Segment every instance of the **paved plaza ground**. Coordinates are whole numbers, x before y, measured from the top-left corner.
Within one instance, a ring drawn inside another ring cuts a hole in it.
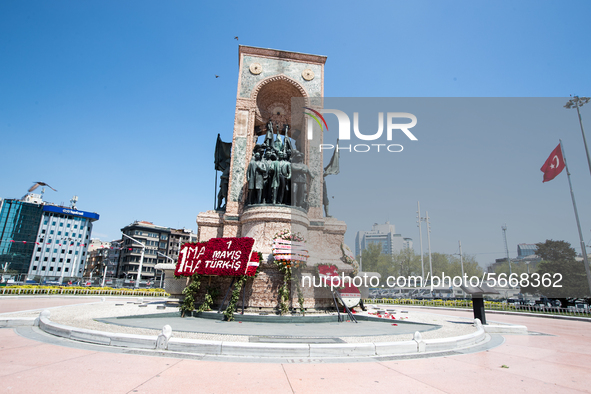
[[[511,315],[487,314],[487,321],[526,325],[532,335],[513,335],[503,334],[504,342],[498,346],[480,352],[451,356],[351,363],[329,363],[323,360],[295,363],[276,363],[211,361],[150,356],[129,350],[101,351],[100,347],[64,346],[57,341],[53,343],[33,339],[34,335],[23,336],[24,329],[0,328],[0,393],[175,393],[194,392],[215,393],[268,392],[272,393],[319,392],[328,393],[337,392],[474,393],[519,392],[552,393],[589,392],[591,387],[591,325],[587,322]],[[0,313],[33,310],[93,302],[98,300],[79,297],[1,297],[0,302]],[[424,312],[462,319],[471,319],[471,311],[429,310]]]

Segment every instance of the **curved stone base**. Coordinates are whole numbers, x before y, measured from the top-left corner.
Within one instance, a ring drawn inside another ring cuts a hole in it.
[[[210,356],[235,357],[235,356],[257,358],[261,360],[279,358],[319,359],[360,358],[372,359],[386,356],[411,355],[424,356],[430,354],[436,356],[443,352],[456,351],[485,344],[492,338],[477,324],[477,331],[467,335],[437,339],[423,340],[417,331],[414,340],[395,342],[337,343],[307,343],[267,343],[220,341],[175,338],[173,331],[171,336],[170,326],[165,326],[162,333],[157,336],[141,335],[98,331],[63,325],[51,321],[49,309],[40,313],[37,323],[42,331],[65,339],[107,346],[160,351],[171,356],[183,354],[192,354]]]

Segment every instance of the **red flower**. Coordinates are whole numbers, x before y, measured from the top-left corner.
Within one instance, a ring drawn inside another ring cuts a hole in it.
[[[248,262],[254,242],[252,238],[244,237],[242,238],[213,238],[206,242],[197,244],[186,243],[182,246],[179,261],[176,266],[175,275],[191,276],[195,273],[202,275],[231,276],[240,276],[245,275],[248,267]]]

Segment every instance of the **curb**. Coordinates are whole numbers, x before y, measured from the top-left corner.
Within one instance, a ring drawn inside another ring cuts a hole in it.
[[[180,352],[200,355],[242,357],[273,358],[282,357],[315,358],[364,357],[407,355],[447,351],[454,351],[481,344],[491,339],[478,321],[474,321],[478,331],[462,336],[448,338],[423,340],[419,331],[414,334],[414,339],[410,341],[391,342],[329,344],[260,343],[216,341],[176,338],[171,338],[172,332],[169,326],[164,326],[161,335],[153,336],[117,333],[105,332],[72,327],[53,322],[49,318],[50,314],[49,310],[44,310],[37,319],[27,319],[27,325],[37,325],[44,332],[67,339],[101,345],[120,347],[157,350],[174,353]]]
[[[37,325],[36,322],[37,318],[32,317],[28,318],[24,317],[20,318],[13,318],[4,317],[0,318],[0,328],[16,327],[23,326],[33,326]]]

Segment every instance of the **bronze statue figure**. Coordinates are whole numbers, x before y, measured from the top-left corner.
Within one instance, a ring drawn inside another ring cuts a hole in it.
[[[229,177],[231,159],[227,158],[225,161],[225,167],[220,177],[220,189],[218,195],[218,205],[217,210],[224,210],[227,204]],[[225,202],[223,206],[221,204],[225,198]]]
[[[258,151],[253,154],[253,158],[249,164],[247,171],[248,191],[248,195],[247,200],[249,204],[262,204],[262,195],[264,187],[264,180],[266,176],[266,169],[265,165],[261,160],[261,155]]]
[[[298,206],[307,210],[308,208],[308,199],[307,186],[308,180],[314,178],[307,165],[303,163],[303,155],[301,152],[294,150],[291,157],[292,185],[292,205]]]
[[[266,135],[264,140],[263,145],[267,149],[272,147],[274,141],[273,130],[273,124],[271,120],[269,120],[267,124],[267,128]]]
[[[277,204],[290,205],[290,190],[289,186],[291,178],[291,164],[286,158],[285,153],[280,151],[278,154],[279,159],[278,163],[279,169],[278,168],[279,180],[278,192],[276,202]]]

